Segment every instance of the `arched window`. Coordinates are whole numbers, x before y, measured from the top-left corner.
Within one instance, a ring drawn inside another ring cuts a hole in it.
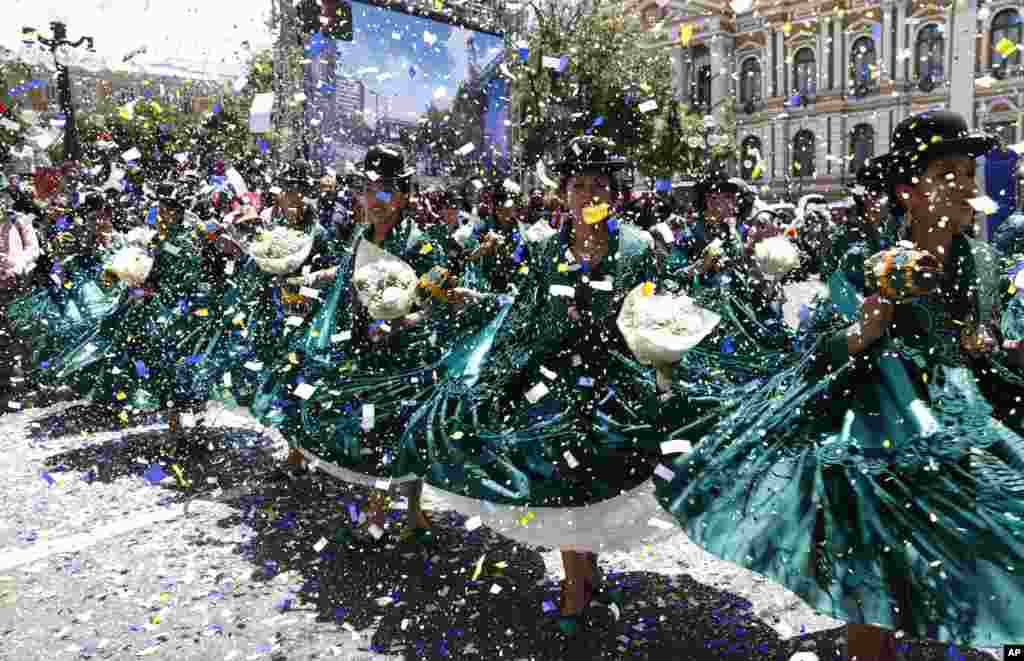
[[[875,43],[872,37],[862,36],[853,43],[851,54],[851,79],[855,87],[865,87],[869,89],[875,87],[874,68],[877,62]]]
[[[917,77],[922,80],[929,79],[933,82],[937,82],[943,80],[944,42],[944,38],[939,26],[933,24],[925,27],[918,32],[916,43],[916,59]]]
[[[851,133],[850,146],[850,172],[855,173],[869,160],[874,157],[874,143],[875,139],[874,128],[868,124],[860,124],[854,127]]]
[[[744,104],[748,102],[757,102],[761,100],[762,81],[761,68],[759,61],[755,58],[751,57],[744,61],[741,68],[740,85],[740,101]]]
[[[999,51],[999,43],[1005,39],[1016,45],[1022,41],[1022,29],[1020,13],[1015,9],[1007,9],[998,13],[993,20],[991,26],[991,37],[989,50],[990,56],[990,67],[1018,66],[1021,62],[1020,51],[1015,49],[1008,57],[1004,57]]]
[[[803,95],[814,95],[816,87],[816,67],[814,51],[808,46],[797,51],[794,57],[793,66],[793,77],[796,93]]]
[[[760,171],[755,179],[754,175],[754,171],[759,161],[762,161],[761,150],[761,140],[755,136],[748,136],[741,142],[741,174],[742,178],[748,181],[753,181],[761,178],[763,175]]]
[[[691,49],[691,66],[690,97],[691,103],[709,109],[711,101],[711,71],[710,52],[706,46],[696,46]]]
[[[793,161],[792,172],[794,177],[812,177],[815,173],[815,138],[813,133],[808,130],[804,129],[797,132],[793,139]]]

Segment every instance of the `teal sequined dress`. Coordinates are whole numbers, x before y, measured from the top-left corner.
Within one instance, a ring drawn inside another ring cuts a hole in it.
[[[200,291],[206,278],[193,219],[187,218],[165,229],[152,245],[154,263],[149,277],[142,288],[129,290],[118,284],[113,286],[122,292],[118,308],[90,331],[49,362],[47,379],[70,386],[81,396],[112,407],[140,412],[169,408],[184,395],[178,387],[178,362],[192,355],[191,334],[183,332],[192,324],[181,320],[201,313],[188,302],[191,296]]]
[[[889,335],[863,354],[851,359],[846,350],[846,328],[857,316],[864,293],[849,283],[858,278],[832,277],[832,300],[820,306],[814,322],[820,342],[804,361],[778,375],[689,452],[674,458],[672,480],[658,480],[659,499],[694,541],[710,552],[782,583],[819,611],[849,622],[876,623],[909,635],[986,646],[1024,639],[1024,464],[1024,437],[1005,423],[1012,418],[1010,403],[1024,393],[1020,381],[1001,355],[980,356],[966,353],[961,344],[962,321],[996,329],[1006,283],[988,246],[959,237],[954,243],[949,277],[937,293],[899,306]],[[1001,391],[1002,400],[985,396]]]
[[[279,427],[293,447],[301,448],[325,470],[344,480],[372,485],[378,479],[407,478],[423,471],[416,453],[404,433],[408,417],[424,402],[439,381],[445,378],[443,363],[456,344],[472,335],[497,316],[504,302],[492,296],[458,313],[446,302],[434,300],[422,309],[427,320],[417,326],[395,330],[382,343],[371,342],[369,334],[373,321],[355,293],[351,281],[361,254],[370,255],[375,248],[407,263],[419,276],[446,265],[443,237],[423,232],[410,217],[394,228],[381,246],[371,247],[372,226],[356,232],[338,265],[338,274],[317,311],[297,334],[286,355],[270,366],[270,378],[263,390],[268,399],[261,416],[263,422]]]
[[[657,277],[654,258],[647,238],[634,226],[624,225],[611,234],[608,255],[596,271],[574,262],[565,233],[530,245],[526,276],[508,313],[475,337],[470,347],[458,347],[445,364],[447,379],[409,420],[408,433],[414,435],[428,483],[466,500],[518,507],[558,509],[580,507],[612,499],[645,483],[650,478],[665,434],[653,369],[643,368],[632,357],[615,323],[625,296],[636,287]]]
[[[793,350],[795,335],[784,323],[782,290],[779,283],[760,275],[751,259],[745,255],[743,244],[737,232],[723,232],[719,265],[716,271],[688,276],[683,267],[666,274],[680,285],[678,291],[694,299],[697,305],[720,315],[721,321],[711,334],[693,349],[686,353],[674,370],[673,391],[677,396],[675,404],[685,403],[686,409],[675,414],[681,425],[672,434],[680,438],[692,438],[708,428],[724,410],[723,406],[737,403],[759,385],[778,372],[795,363],[799,357]],[[701,259],[702,246],[696,246],[694,261]]]

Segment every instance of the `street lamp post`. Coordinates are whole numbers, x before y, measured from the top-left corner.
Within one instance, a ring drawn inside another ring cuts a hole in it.
[[[84,36],[74,42],[67,40],[67,28],[65,23],[61,21],[52,21],[50,25],[54,36],[50,39],[37,35],[37,41],[50,49],[55,61],[58,74],[58,83],[60,94],[60,105],[65,117],[64,154],[66,160],[77,161],[80,157],[80,147],[74,113],[74,109],[70,85],[69,63],[67,58],[58,57],[58,50],[62,48],[75,49],[87,43],[89,52],[94,50],[93,37]]]

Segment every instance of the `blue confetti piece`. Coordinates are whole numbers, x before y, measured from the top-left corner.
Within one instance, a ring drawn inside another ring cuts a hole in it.
[[[262,139],[257,139],[257,145],[261,152],[264,153],[268,152],[269,147],[268,143]]]
[[[210,222],[205,225],[206,231],[210,233],[217,231],[219,227],[218,223],[214,222]]]
[[[810,320],[811,312],[810,307],[805,304],[802,304],[799,310],[799,319],[800,323],[806,323]]]
[[[529,48],[520,48],[518,51],[518,55],[521,60],[526,61],[529,59]]]
[[[143,476],[146,481],[155,486],[170,476],[168,475],[159,464],[151,464],[145,471]]]
[[[593,388],[595,382],[593,378],[584,376],[581,376],[578,380],[577,385],[581,386],[579,387]]]
[[[621,222],[617,217],[609,217],[606,222],[608,229],[611,234],[616,234],[618,233]]]
[[[52,477],[48,472],[43,472],[41,475],[41,479],[46,482],[48,486],[52,486],[55,484],[55,480]]]
[[[385,191],[378,191],[375,197],[380,201],[387,203],[390,203],[392,198],[392,193]]]
[[[569,62],[569,56],[562,56],[559,61],[559,66],[557,70],[559,74],[560,73],[564,72],[568,66]]]
[[[728,336],[723,339],[722,345],[721,352],[725,354],[731,354],[735,352],[735,346],[733,338],[730,336]]]
[[[603,125],[606,119],[602,116],[598,116],[594,121],[592,126],[595,128],[599,127]]]
[[[359,514],[358,509],[354,503],[350,503],[348,506],[348,510],[351,519],[353,523],[358,523],[359,519]]]
[[[136,360],[134,364],[135,370],[137,376],[143,379],[149,379],[150,373],[144,362],[141,360]]]
[[[672,180],[670,179],[658,178],[655,183],[655,192],[672,192]]]
[[[64,231],[70,228],[70,223],[69,219],[65,216],[60,216],[57,220],[55,224],[56,229],[60,231]]]
[[[415,67],[414,66],[410,66],[409,70],[409,74],[410,78],[415,78],[417,71]]]
[[[151,207],[148,213],[147,218],[147,224],[151,225],[155,225],[158,211],[158,207]]]
[[[187,358],[186,361],[188,365],[193,366],[197,364],[201,361],[201,355],[192,355]]]

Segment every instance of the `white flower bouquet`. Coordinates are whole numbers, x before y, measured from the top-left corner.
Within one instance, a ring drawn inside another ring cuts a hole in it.
[[[309,256],[312,250],[314,242],[313,236],[300,231],[284,227],[277,227],[268,231],[260,231],[255,240],[248,246],[248,251],[261,271],[274,275],[287,275],[299,269]]]
[[[409,314],[416,300],[419,280],[415,272],[409,265],[397,260],[381,260],[364,266],[357,270],[353,277],[353,283],[360,300],[367,309],[373,319],[386,321],[400,318]]]
[[[778,281],[800,265],[800,256],[798,250],[789,239],[783,236],[775,236],[762,240],[754,246],[754,260],[763,274],[772,279]]]
[[[658,371],[658,383],[660,388],[667,390],[671,382],[671,366],[679,361],[685,353],[697,345],[714,330],[721,320],[719,315],[700,307],[690,297],[678,295],[655,295],[653,283],[643,283],[628,294],[619,313],[617,324],[633,354],[641,364],[655,366]]]
[[[114,275],[123,282],[132,287],[139,287],[143,285],[148,277],[153,267],[154,259],[143,248],[133,245],[129,245],[115,252],[105,265],[104,270]]]
[[[558,233],[558,231],[550,226],[550,224],[547,220],[541,219],[528,227],[523,234],[525,241],[529,243],[539,243]]]

